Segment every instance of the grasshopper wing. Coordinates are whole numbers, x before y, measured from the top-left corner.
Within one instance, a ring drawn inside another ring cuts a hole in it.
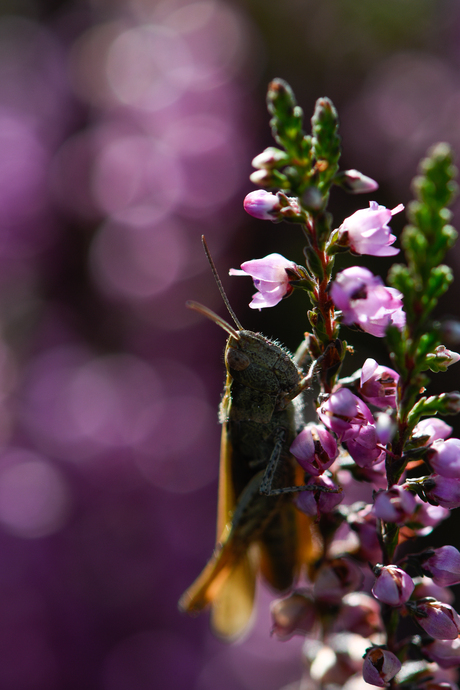
[[[213,630],[217,636],[228,641],[238,638],[250,624],[254,605],[257,565],[257,547],[242,550],[231,536],[231,521],[236,501],[231,472],[232,450],[228,440],[227,427],[224,422],[222,434],[218,496],[218,508],[216,548],[213,555],[197,579],[182,596],[179,602],[179,607],[189,613],[198,613],[211,603],[211,623]]]

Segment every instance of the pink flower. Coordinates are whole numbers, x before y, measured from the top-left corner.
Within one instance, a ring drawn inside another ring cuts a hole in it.
[[[443,506],[441,507],[451,509],[460,507],[460,479],[446,478],[437,474],[433,474],[425,480],[423,486],[425,494],[428,500],[435,505]]]
[[[413,437],[429,436],[423,445],[427,446],[439,439],[446,439],[452,433],[453,427],[438,418],[434,417],[432,418],[427,418],[419,422],[414,428],[413,433]]]
[[[264,220],[271,220],[273,221],[277,219],[277,214],[281,207],[277,195],[263,190],[257,190],[248,194],[245,198],[243,203],[245,211],[253,217]]]
[[[371,596],[363,592],[351,592],[343,597],[339,611],[333,625],[333,630],[336,632],[345,631],[357,634],[367,638],[377,632],[382,632],[384,628],[381,616],[381,608],[378,602]]]
[[[347,522],[350,528],[357,534],[359,541],[360,549],[359,553],[361,560],[375,562],[381,558],[381,548],[377,533],[377,520],[373,510],[373,506],[368,504],[363,508],[360,503],[352,506],[347,518]]]
[[[442,587],[448,587],[460,583],[460,553],[453,545],[445,545],[436,549],[432,549],[417,556],[422,565],[424,574],[432,578],[435,584]]]
[[[316,621],[316,609],[312,598],[300,591],[295,591],[285,598],[275,600],[271,603],[270,608],[273,624],[272,631],[279,639],[286,640],[290,639],[295,634],[304,634],[310,632]]]
[[[377,190],[379,185],[376,181],[355,169],[350,169],[338,174],[335,179],[336,184],[338,184],[344,189],[350,193],[354,194],[369,193]]]
[[[364,658],[363,669],[363,678],[368,684],[380,687],[385,687],[399,671],[402,665],[394,653],[379,647],[373,647],[367,651]]]
[[[427,458],[434,471],[444,477],[460,479],[460,440],[456,438],[451,438],[446,440],[438,439],[432,445],[427,454]]]
[[[451,640],[458,638],[459,632],[460,619],[456,611],[448,604],[430,598],[426,598],[415,602],[407,602],[406,607],[421,627],[432,637],[436,639]]]
[[[359,467],[367,467],[374,464],[377,464],[383,460],[385,456],[385,451],[378,445],[379,441],[377,434],[376,428],[374,424],[366,424],[359,427],[357,435],[346,442],[346,447],[349,453]]]
[[[430,597],[435,599],[452,605],[455,599],[455,596],[452,590],[447,587],[441,587],[435,584],[432,579],[426,576],[416,579],[416,583],[413,595],[414,600]]]
[[[436,663],[443,669],[454,668],[460,665],[460,638],[450,640],[444,640],[436,639],[423,647],[423,650],[429,659]]]
[[[460,354],[448,349],[443,345],[439,345],[433,353],[428,354],[426,360],[431,370],[436,372],[439,371],[446,371],[448,367],[460,360]]]
[[[397,524],[404,524],[412,515],[416,509],[417,503],[414,495],[410,492],[399,485],[394,485],[389,490],[380,492],[375,496],[374,503],[374,510],[377,517],[382,520]]]
[[[401,203],[391,211],[371,200],[369,209],[360,209],[344,220],[339,229],[339,238],[347,239],[351,250],[357,254],[364,254],[376,256],[389,256],[397,254],[400,250],[390,246],[396,240],[396,236],[390,234],[389,222],[392,216],[402,211],[404,207]]]
[[[382,409],[389,407],[396,408],[396,392],[399,379],[399,374],[391,368],[380,365],[372,358],[368,358],[364,363],[361,372],[360,383],[358,388],[359,392],[366,401]]]
[[[244,262],[241,266],[242,270],[236,269],[230,269],[229,274],[240,276],[251,276],[258,291],[254,296],[249,306],[254,309],[258,309],[275,306],[285,297],[292,293],[293,288],[290,284],[290,280],[301,278],[297,273],[297,267],[295,263],[290,261],[280,254],[274,253],[261,259],[257,259]]]
[[[424,502],[417,496],[415,496],[417,506],[411,521],[412,523],[416,523],[415,532],[418,536],[426,536],[432,532],[434,527],[435,527],[442,521],[446,519],[450,516],[450,510],[440,505],[433,505]]]
[[[394,565],[382,566],[377,565],[374,569],[374,574],[376,574],[376,580],[372,589],[372,593],[378,600],[391,606],[398,607],[408,601],[414,589],[414,583],[411,577],[403,570]]]
[[[300,510],[313,517],[318,517],[323,513],[331,512],[343,499],[343,493],[339,491],[337,486],[327,474],[321,474],[320,476],[314,477],[309,480],[309,486],[318,486],[318,490],[305,490],[298,494],[296,498],[296,505]]]
[[[377,337],[384,337],[386,329],[391,323],[400,328],[404,327],[405,315],[402,308],[402,295],[398,290],[386,287],[381,278],[372,274],[368,269],[356,266],[345,269],[338,274],[331,288],[331,296],[335,304],[343,313],[343,323],[347,325],[356,324],[363,330]]]
[[[314,593],[316,598],[329,603],[341,603],[345,595],[351,592],[355,592],[361,588],[363,577],[362,571],[356,563],[351,559],[341,557],[323,564],[318,570],[314,586]]]
[[[325,426],[329,428],[332,432],[336,433],[340,441],[346,441],[357,436],[361,426],[374,423],[373,416],[369,409],[363,401],[346,388],[340,388],[332,393],[329,397],[318,409],[318,415]]]
[[[313,476],[318,476],[331,466],[338,455],[337,443],[332,435],[325,429],[318,425],[310,424],[304,428],[296,438],[290,448],[291,453],[295,456],[299,463],[307,473]]]

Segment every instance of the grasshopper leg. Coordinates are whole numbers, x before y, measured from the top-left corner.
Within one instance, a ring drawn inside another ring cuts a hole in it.
[[[285,429],[278,429],[275,438],[275,444],[266,468],[259,490],[261,494],[268,496],[274,496],[289,493],[293,493],[305,491],[320,491],[328,493],[336,493],[336,490],[318,486],[315,484],[308,484],[284,487],[273,488],[275,481],[284,460],[281,455],[285,433]]]

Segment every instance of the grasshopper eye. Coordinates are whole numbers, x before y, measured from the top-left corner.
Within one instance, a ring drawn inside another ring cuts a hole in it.
[[[226,354],[226,363],[228,366],[230,368],[237,371],[242,371],[250,365],[251,361],[249,357],[243,352],[234,348],[229,347]]]

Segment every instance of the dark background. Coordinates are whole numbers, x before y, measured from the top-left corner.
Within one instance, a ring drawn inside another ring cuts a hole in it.
[[[390,208],[410,200],[410,182],[427,147],[441,139],[460,149],[460,5],[453,0],[269,0],[184,2],[145,0],[0,1],[0,689],[5,690],[274,690],[301,677],[300,638],[284,644],[269,638],[268,593],[262,591],[259,621],[248,639],[240,645],[228,647],[211,638],[206,616],[192,620],[178,613],[176,600],[205,564],[214,541],[219,435],[217,412],[224,376],[222,353],[226,335],[183,305],[192,298],[225,313],[198,240],[204,232],[235,310],[245,327],[276,337],[294,350],[307,326],[303,296],[297,294],[274,309],[256,313],[247,308],[253,290],[249,280],[228,278],[227,269],[275,250],[300,263],[303,243],[296,228],[252,220],[242,209],[243,196],[252,189],[250,160],[271,142],[264,101],[268,80],[281,76],[292,85],[309,121],[317,97],[329,96],[339,110],[344,149],[343,168],[358,168],[381,183],[372,198]],[[381,342],[370,336],[349,336],[360,350],[348,367],[357,369],[367,355],[386,361]],[[337,223],[368,202],[368,197],[350,197],[336,189],[330,203]],[[456,368],[438,377],[434,390],[459,388]],[[460,314],[455,283],[439,313]],[[363,258],[358,261],[385,275],[391,261]],[[391,223],[398,233],[405,223],[401,213]],[[456,269],[460,255],[454,249],[448,261]]]

